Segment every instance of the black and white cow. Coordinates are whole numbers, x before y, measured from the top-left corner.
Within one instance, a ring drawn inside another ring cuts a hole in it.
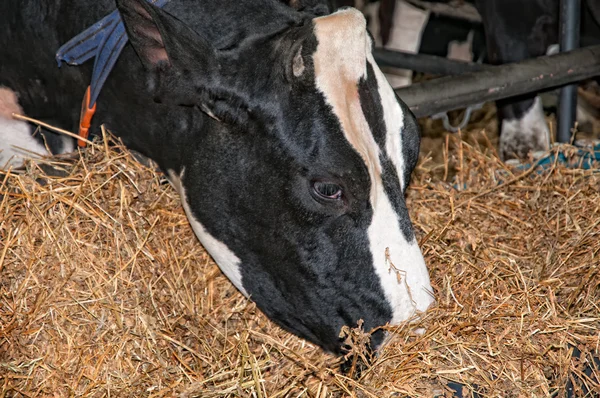
[[[559,0],[476,0],[475,3],[481,15],[485,28],[489,62],[493,64],[501,64],[520,61],[530,58],[545,55],[550,47],[558,42],[559,22]],[[548,150],[550,141],[550,133],[545,117],[540,97],[535,93],[515,98],[497,101],[498,117],[500,132],[499,154],[505,159],[525,156],[530,152]],[[600,3],[595,0],[582,1],[581,40],[582,47],[600,43]]]
[[[390,323],[397,324],[428,308],[434,302],[428,273],[407,212],[404,195],[419,152],[419,132],[414,116],[398,98],[371,57],[372,44],[363,14],[352,8],[317,17],[307,9],[297,10],[277,0],[218,0],[194,1],[172,0],[161,10],[141,0],[116,0],[131,44],[126,46],[102,90],[91,130],[97,132],[102,122],[129,147],[155,160],[178,191],[194,232],[227,277],[245,295],[251,297],[265,314],[288,330],[331,351],[341,353],[340,328],[344,325],[355,326],[361,318],[366,330]],[[5,0],[0,3],[0,91],[3,101],[0,110],[0,144],[10,157],[17,152],[12,143],[43,155],[48,147],[62,153],[73,148],[71,141],[47,132],[31,139],[32,126],[10,118],[10,112],[22,109],[27,115],[69,130],[76,130],[82,96],[90,81],[91,65],[57,68],[54,59],[56,48],[116,8],[113,0],[58,0],[44,3],[37,0]],[[383,342],[384,332],[374,332],[371,345],[375,348]]]

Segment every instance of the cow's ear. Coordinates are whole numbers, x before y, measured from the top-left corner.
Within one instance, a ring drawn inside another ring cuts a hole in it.
[[[212,85],[211,77],[217,66],[217,59],[216,50],[203,38],[191,29],[184,23],[168,13],[144,0],[117,0],[117,6],[122,18],[130,41],[146,69],[150,72],[150,84],[154,90],[155,100],[161,102],[173,102],[186,105],[198,105],[199,91]]]

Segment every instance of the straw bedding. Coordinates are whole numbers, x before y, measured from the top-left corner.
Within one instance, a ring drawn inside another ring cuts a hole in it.
[[[6,175],[1,182],[0,230],[0,397],[42,396],[121,397],[341,397],[428,397],[445,392],[447,381],[458,381],[491,397],[543,397],[564,387],[570,372],[580,372],[583,362],[600,351],[600,173],[555,167],[545,173],[512,171],[497,160],[491,149],[452,138],[443,145],[441,164],[424,155],[414,175],[407,203],[432,277],[437,303],[418,324],[427,330],[420,336],[406,325],[390,329],[391,341],[361,374],[341,374],[340,360],[278,328],[228,282],[194,237],[175,193],[161,174],[136,162],[124,148],[104,142],[91,146],[77,158],[52,160],[62,175],[50,177],[32,163],[24,173]],[[360,358],[363,333],[357,329],[346,331],[355,348],[351,354]],[[572,346],[582,351],[582,360],[571,360]]]

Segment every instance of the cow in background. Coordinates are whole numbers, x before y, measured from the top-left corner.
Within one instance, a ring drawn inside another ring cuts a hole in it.
[[[491,64],[501,64],[521,61],[526,59],[545,55],[551,46],[558,43],[559,19],[559,0],[476,0],[476,5],[481,15],[485,27],[488,50],[488,59]],[[518,97],[497,101],[498,117],[500,135],[499,154],[505,160],[515,157],[522,158],[532,152],[548,150],[550,142],[550,132],[546,121],[541,99],[537,94],[533,93]],[[600,44],[600,4],[595,0],[582,1],[581,38],[581,46]],[[580,107],[578,114],[580,121],[583,115]]]

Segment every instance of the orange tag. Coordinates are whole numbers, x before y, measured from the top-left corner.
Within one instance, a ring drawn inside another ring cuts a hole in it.
[[[82,140],[88,138],[89,130],[91,123],[93,117],[95,113],[97,103],[95,103],[93,107],[90,108],[90,96],[91,90],[89,85],[83,98],[80,116],[79,132],[79,136],[84,139],[78,139],[78,146],[82,148],[86,146],[86,141]]]

